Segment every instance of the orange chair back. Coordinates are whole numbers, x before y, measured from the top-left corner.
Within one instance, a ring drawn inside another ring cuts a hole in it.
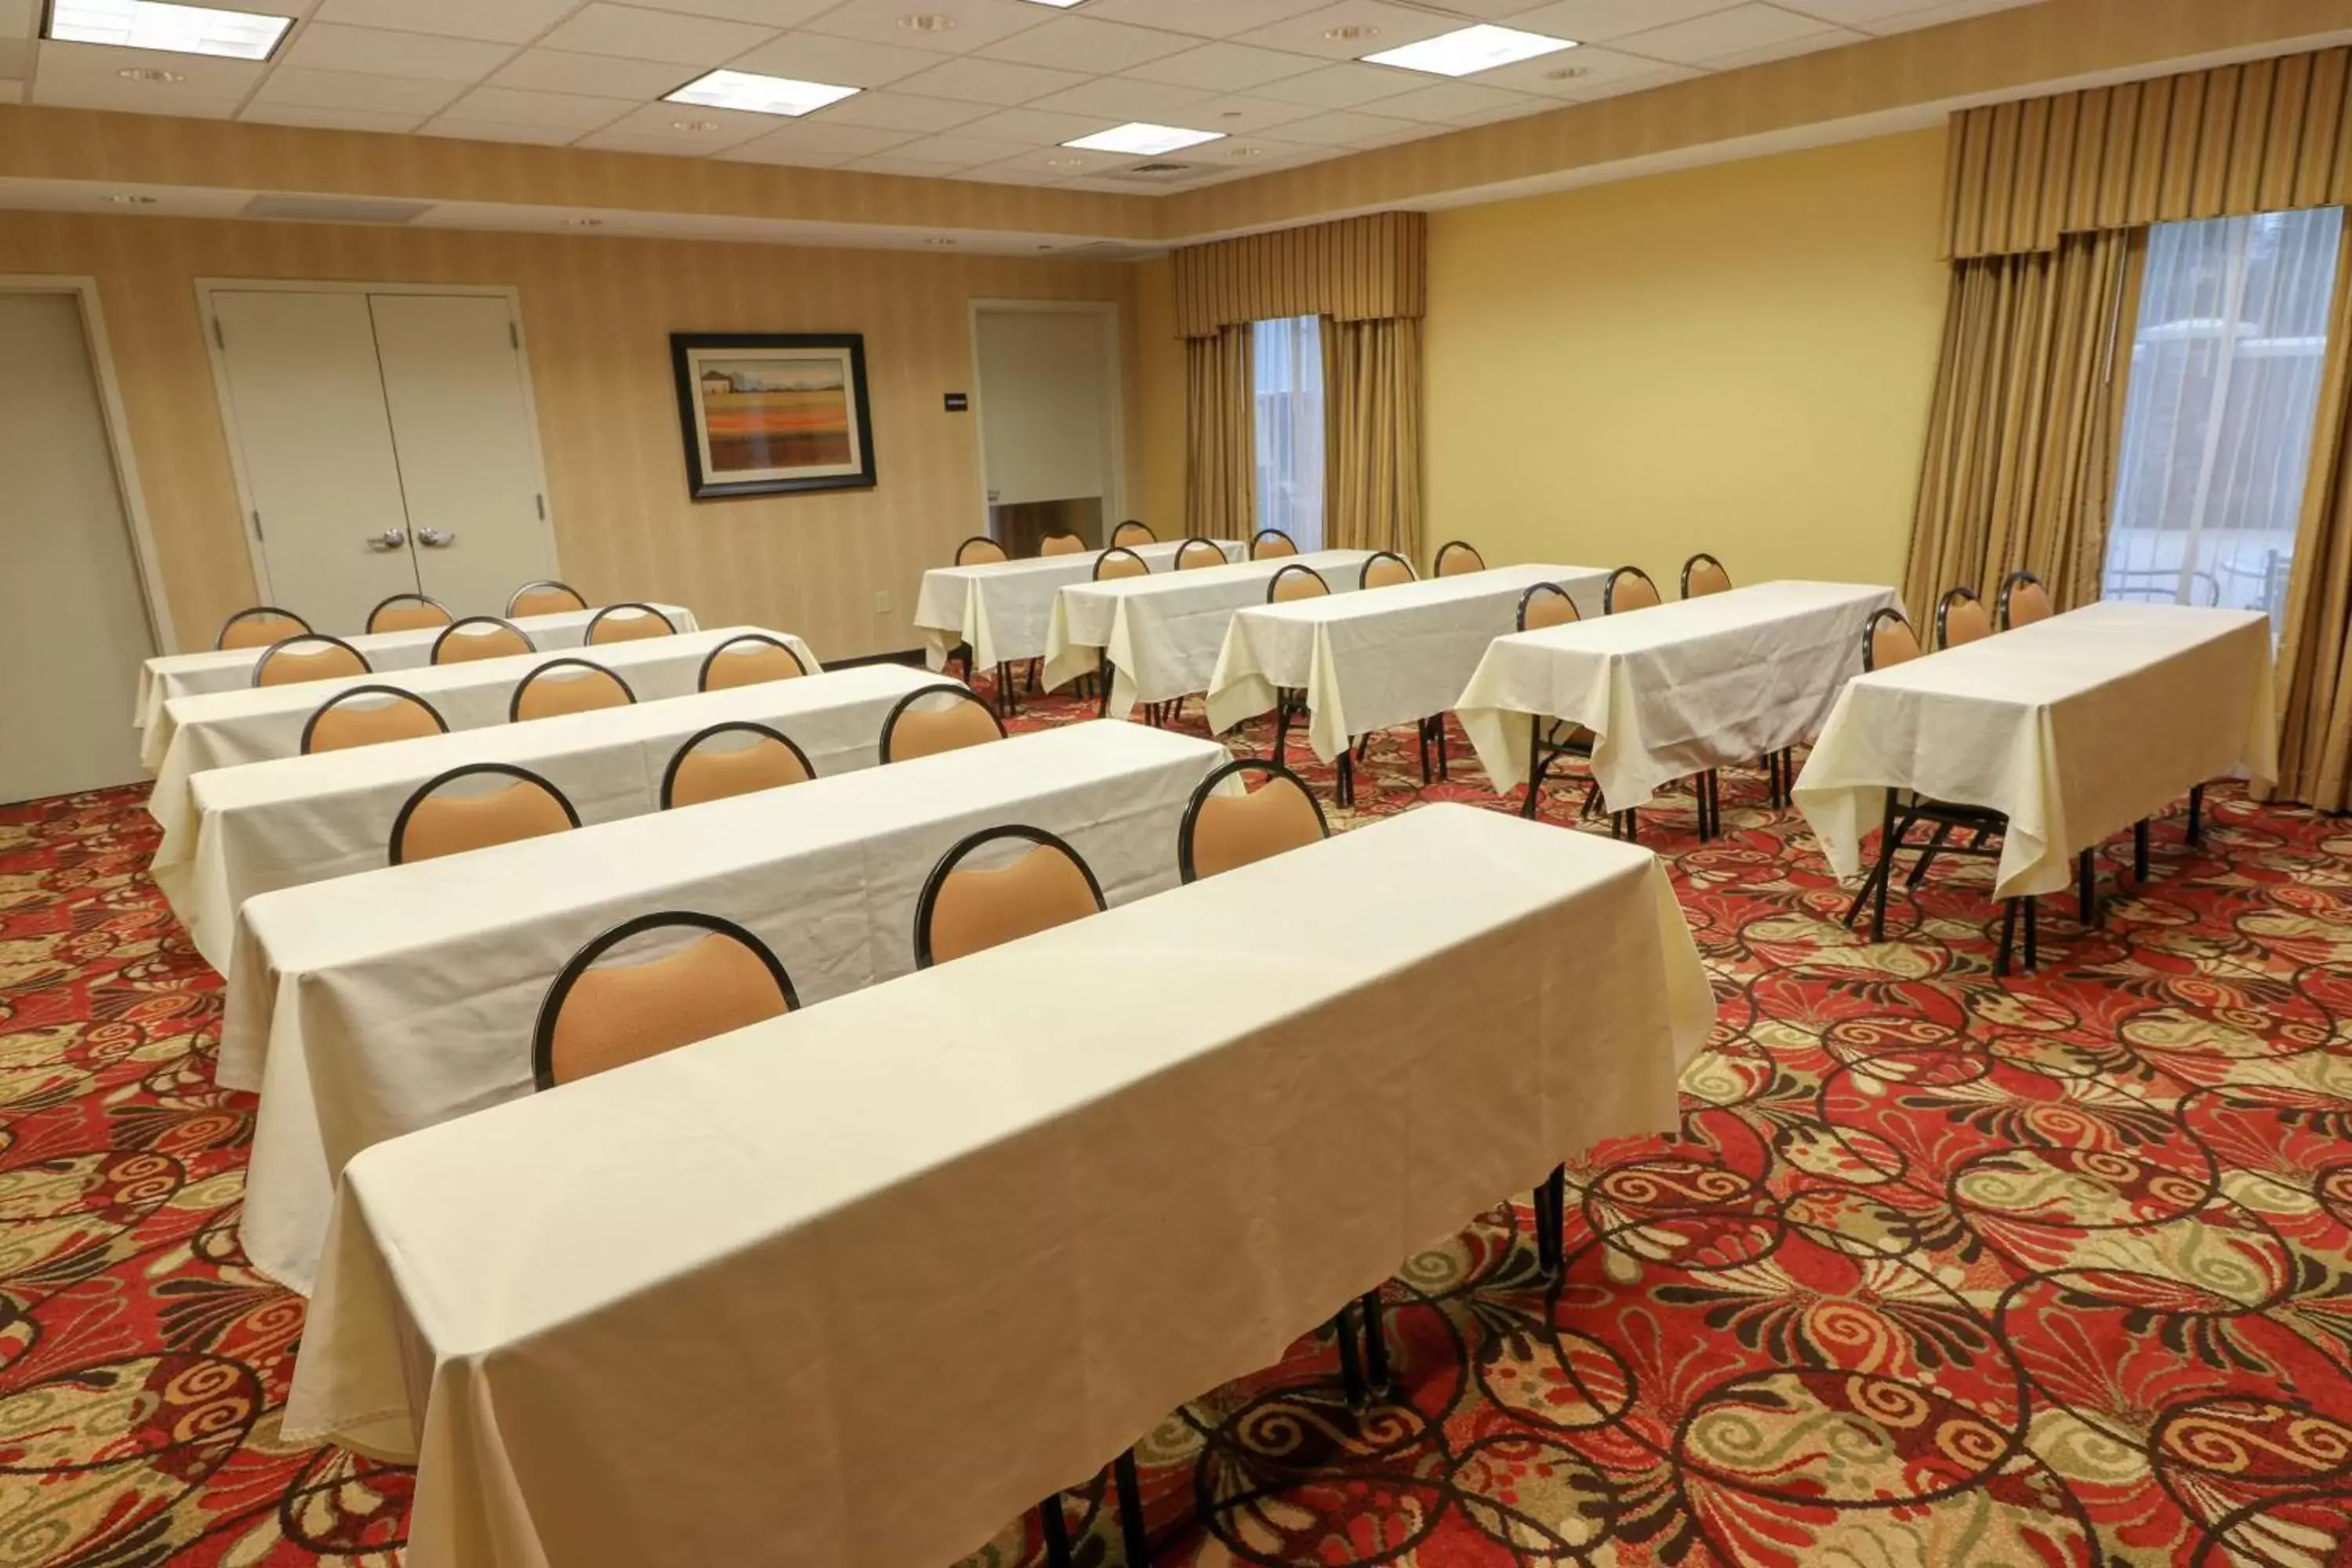
[[[521,721],[628,705],[635,700],[632,688],[617,674],[580,658],[566,658],[549,661],[530,672],[518,686],[509,705],[509,721]]]
[[[919,968],[960,958],[1099,912],[1106,905],[1093,872],[1069,845],[1042,829],[1001,826],[974,834],[950,849],[934,870],[918,902],[916,945]],[[963,859],[987,844],[1026,839],[1033,847],[1009,863],[991,869],[964,866]]]
[[[647,604],[631,602],[604,606],[591,619],[583,641],[588,646],[602,646],[620,642],[648,639],[676,635],[677,627],[661,611]]]
[[[772,952],[748,930],[719,917],[675,912],[640,917],[606,932],[583,949],[557,977],[542,1002],[533,1037],[534,1082],[542,1090],[782,1016],[798,1005],[791,981]],[[596,967],[596,961],[621,942],[646,931],[680,927],[708,932],[675,953],[646,962]]]
[[[1958,586],[1948,591],[1939,601],[1937,613],[1937,643],[1939,647],[1948,648],[1981,639],[1993,634],[1994,628],[1991,616],[1981,599],[1969,587]]]
[[[954,559],[954,565],[962,566],[999,563],[1009,561],[1009,553],[1002,543],[988,536],[975,536],[966,540],[959,547]]]
[[[1922,658],[1923,651],[1908,621],[1897,611],[1884,608],[1874,612],[1864,627],[1863,648],[1864,671],[1887,668]]]
[[[1486,570],[1481,552],[1466,542],[1454,541],[1442,546],[1433,561],[1433,575],[1441,578]]]
[[[1517,607],[1517,626],[1522,633],[1580,621],[1580,616],[1570,595],[1557,584],[1538,583],[1531,586],[1522,595]]]
[[[537,651],[528,636],[509,622],[493,616],[469,616],[452,623],[436,638],[431,651],[431,664],[441,665],[523,655]]]
[[[437,710],[422,698],[394,687],[372,684],[346,689],[320,706],[305,723],[299,751],[305,755],[446,733],[448,727]]]
[[[1192,538],[1181,546],[1174,563],[1176,571],[1187,571],[1225,565],[1226,559],[1223,551],[1216,543],[1204,538]]]
[[[1360,589],[1372,589],[1409,583],[1415,579],[1412,565],[1401,556],[1383,551],[1370,558],[1363,566],[1360,580]]]
[[[1110,541],[1111,546],[1133,548],[1138,545],[1156,542],[1156,535],[1151,529],[1139,521],[1128,520],[1119,523],[1114,531]]]
[[[418,594],[395,594],[380,602],[371,612],[365,623],[365,631],[371,635],[441,627],[451,624],[455,617],[446,607],[428,596]]]
[[[750,721],[731,721],[709,727],[686,742],[673,758],[661,784],[660,805],[667,809],[807,782],[815,775],[807,756],[787,737],[768,726]],[[749,742],[723,746],[718,742],[746,737]]]
[[[2031,573],[2017,571],[2003,580],[1999,595],[1997,616],[2000,630],[2014,629],[2049,618],[2054,614],[2054,605],[2045,586]]]
[[[1086,552],[1087,546],[1083,539],[1076,534],[1047,535],[1041,541],[1039,552],[1041,556],[1055,556]]]
[[[584,596],[569,585],[555,580],[541,580],[522,585],[511,595],[505,614],[511,618],[581,612],[589,608]]]
[[[309,634],[313,629],[301,617],[274,606],[256,606],[238,612],[225,622],[216,637],[215,649],[226,650],[263,647],[289,637]]]
[[[1117,547],[1106,552],[1096,560],[1091,579],[1097,582],[1131,578],[1148,575],[1150,570],[1149,563],[1132,550],[1125,547]]]
[[[1729,591],[1734,586],[1727,572],[1713,555],[1702,552],[1694,555],[1685,562],[1681,573],[1681,596],[1685,600]]]
[[[1187,883],[1310,844],[1328,837],[1328,826],[1318,805],[1297,775],[1278,763],[1244,758],[1217,768],[1195,791],[1179,827],[1179,867],[1181,879]],[[1239,795],[1218,793],[1226,781],[1252,773],[1264,774],[1264,782],[1255,790]]]
[[[575,810],[558,788],[535,773],[508,764],[477,763],[453,769],[425,783],[412,794],[394,820],[389,848],[391,864],[398,866],[573,829],[581,825]],[[466,780],[502,775],[509,780],[504,785],[478,794],[450,794],[448,786]]]
[[[698,674],[698,689],[703,692],[804,677],[808,672],[798,655],[787,643],[761,634],[746,634],[721,644],[707,656]]]
[[[1603,615],[1656,606],[1664,602],[1653,581],[1640,568],[1628,565],[1620,568],[1612,574],[1604,588]]]
[[[1003,724],[990,706],[961,686],[943,684],[917,689],[900,700],[886,718],[880,739],[880,760],[884,764],[990,742],[1005,738]]]
[[[256,664],[252,684],[258,689],[370,673],[372,668],[364,656],[344,640],[320,634],[301,634],[283,639],[266,649]]]
[[[1259,561],[1297,555],[1299,552],[1296,542],[1288,534],[1277,530],[1265,530],[1256,534],[1252,542],[1250,554],[1253,561]]]

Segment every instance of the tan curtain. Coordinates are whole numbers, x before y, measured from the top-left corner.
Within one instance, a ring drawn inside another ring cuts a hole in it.
[[[1247,325],[1234,325],[1207,336],[1186,339],[1187,405],[1186,529],[1190,536],[1248,540],[1255,532],[1255,462],[1252,333]]]
[[[1328,548],[1389,549],[1415,563],[1421,559],[1423,534],[1422,456],[1422,323],[1417,318],[1339,322],[1326,319],[1322,324],[1326,441],[1324,542]]]
[[[1177,334],[1189,339],[1210,335],[1224,326],[1317,314],[1344,321],[1424,315],[1426,305],[1426,215],[1401,210],[1181,247],[1172,254]]]
[[[1965,584],[1989,595],[2008,572],[2029,569],[2042,578],[2062,608],[2098,598],[2128,368],[2129,342],[2144,262],[2145,231],[2068,236],[2053,253],[1985,258],[1956,263],[1905,586],[1906,605],[1922,624],[1945,589]]]
[[[2352,808],[2352,227],[2347,227],[2340,257],[2315,443],[2298,534],[2277,666],[2282,722],[2278,796],[2337,813]]]

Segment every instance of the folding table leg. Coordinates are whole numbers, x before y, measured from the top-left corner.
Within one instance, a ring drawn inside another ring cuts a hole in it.
[[[1108,660],[1102,660],[1098,666],[1097,676],[1100,686],[1097,718],[1107,718],[1113,675],[1113,668]]]
[[[1114,1479],[1118,1500],[1121,1535],[1128,1563],[1133,1568],[1147,1568],[1151,1560],[1150,1542],[1141,1503],[1139,1482],[1132,1447],[1122,1453],[1114,1464]]]
[[[2016,934],[2020,900],[2014,898],[2002,900],[2002,934],[1994,969],[1995,975],[2006,977],[2010,972]]]
[[[1048,1568],[1071,1568],[1072,1557],[1066,1525],[1063,1513],[1061,1495],[1057,1493],[1039,1504],[1036,1511],[1044,1543],[1045,1559]]]
[[[1343,1394],[1350,1409],[1360,1410],[1366,1403],[1366,1391],[1351,1316],[1352,1306],[1342,1308],[1332,1321],[1337,1344]]]
[[[1430,784],[1433,778],[1431,763],[1430,735],[1426,720],[1420,722],[1417,728],[1417,735],[1421,777],[1424,787]]]
[[[1338,759],[1335,787],[1338,803],[1343,805],[1353,805],[1355,797],[1352,753],[1344,745]]]
[[[1386,1393],[1391,1382],[1390,1367],[1382,1318],[1381,1291],[1378,1288],[1360,1298],[1361,1321],[1368,1385],[1372,1393]]]
[[[2087,929],[2097,922],[2096,869],[2094,851],[2086,847],[2078,854],[2077,883],[2079,923]]]
[[[1916,889],[1920,886],[1936,856],[1946,843],[1951,831],[1950,823],[1938,823],[1935,831],[1906,879],[1906,889]]]
[[[1565,1194],[1565,1167],[1558,1165],[1535,1193],[1534,1209],[1539,1268],[1546,1277],[1557,1276],[1562,1265]]]
[[[2144,884],[2148,880],[2150,852],[2150,823],[2144,817],[2134,825],[2134,873],[2136,882]]]
[[[2023,900],[2024,940],[2024,963],[2029,973],[2034,972],[2038,966],[2038,902],[2034,896],[2029,895]]]
[[[2192,847],[2202,847],[2202,807],[2205,785],[2200,784],[2190,789],[2187,833],[2187,842]]]

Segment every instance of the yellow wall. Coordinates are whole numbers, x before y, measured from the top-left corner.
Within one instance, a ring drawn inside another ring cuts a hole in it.
[[[944,412],[942,393],[973,390],[968,303],[972,298],[1115,300],[1131,325],[1132,268],[1120,264],[568,237],[0,212],[0,271],[96,276],[173,620],[184,645],[204,646],[224,616],[257,597],[197,303],[196,278],[510,284],[519,288],[562,572],[593,599],[657,598],[688,604],[707,625],[751,622],[797,631],[830,659],[919,645],[909,619],[920,574],[984,526],[973,416]],[[877,489],[697,503],[688,500],[667,334],[674,331],[858,331],[866,334],[879,480]],[[1126,356],[1129,496],[1141,495],[1144,445],[1134,393],[1139,348],[1130,329]],[[879,591],[893,596],[888,615],[873,611]]]
[[[1940,336],[1948,268],[1937,260],[1945,143],[1941,129],[1432,215],[1427,362],[1429,544],[1465,536],[1493,560],[1643,565],[1672,595],[1669,575],[1692,551],[1712,551],[1742,583],[1781,575],[1896,583],[1901,574]]]

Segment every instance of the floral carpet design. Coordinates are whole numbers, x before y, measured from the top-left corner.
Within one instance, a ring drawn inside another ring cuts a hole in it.
[[[1888,943],[1864,946],[1840,924],[1845,900],[1792,813],[1766,811],[1763,777],[1726,774],[1727,836],[1700,845],[1685,793],[1643,813],[1643,838],[1667,858],[1721,1003],[1714,1046],[1686,1073],[1682,1134],[1588,1150],[1570,1164],[1565,1263],[1555,1278],[1538,1268],[1527,1194],[1402,1267],[1383,1297],[1391,1379],[1358,1411],[1343,1403],[1328,1336],[1173,1414],[1139,1447],[1155,1562],[1184,1565],[1835,1564],[1863,1567],[2352,1564],[2352,823],[2215,795],[2202,848],[2160,821],[2150,882],[2130,881],[2127,852],[2105,859],[2105,919],[2086,931],[2067,900],[2044,900],[2041,972],[1991,978],[1996,923],[1981,864],[1946,865],[1891,908]],[[0,1568],[397,1563],[409,1485],[405,1471],[277,1440],[303,1306],[246,1266],[235,1237],[253,1101],[211,1085],[218,986],[142,872],[157,837],[135,788],[0,809]],[[1455,731],[1454,780],[1422,787],[1412,731],[1375,737],[1350,812],[1328,807],[1329,769],[1306,765],[1338,827],[1439,798],[1499,806]],[[1124,1561],[1101,1479],[1066,1499],[1082,1566]],[[1036,1561],[1034,1524],[1018,1520],[973,1554],[971,1568]],[[1015,729],[1085,716],[1080,703],[1030,702]],[[1575,824],[1582,784],[1565,780],[1545,816]],[[909,1500],[920,1498],[923,1456],[906,1456]]]

